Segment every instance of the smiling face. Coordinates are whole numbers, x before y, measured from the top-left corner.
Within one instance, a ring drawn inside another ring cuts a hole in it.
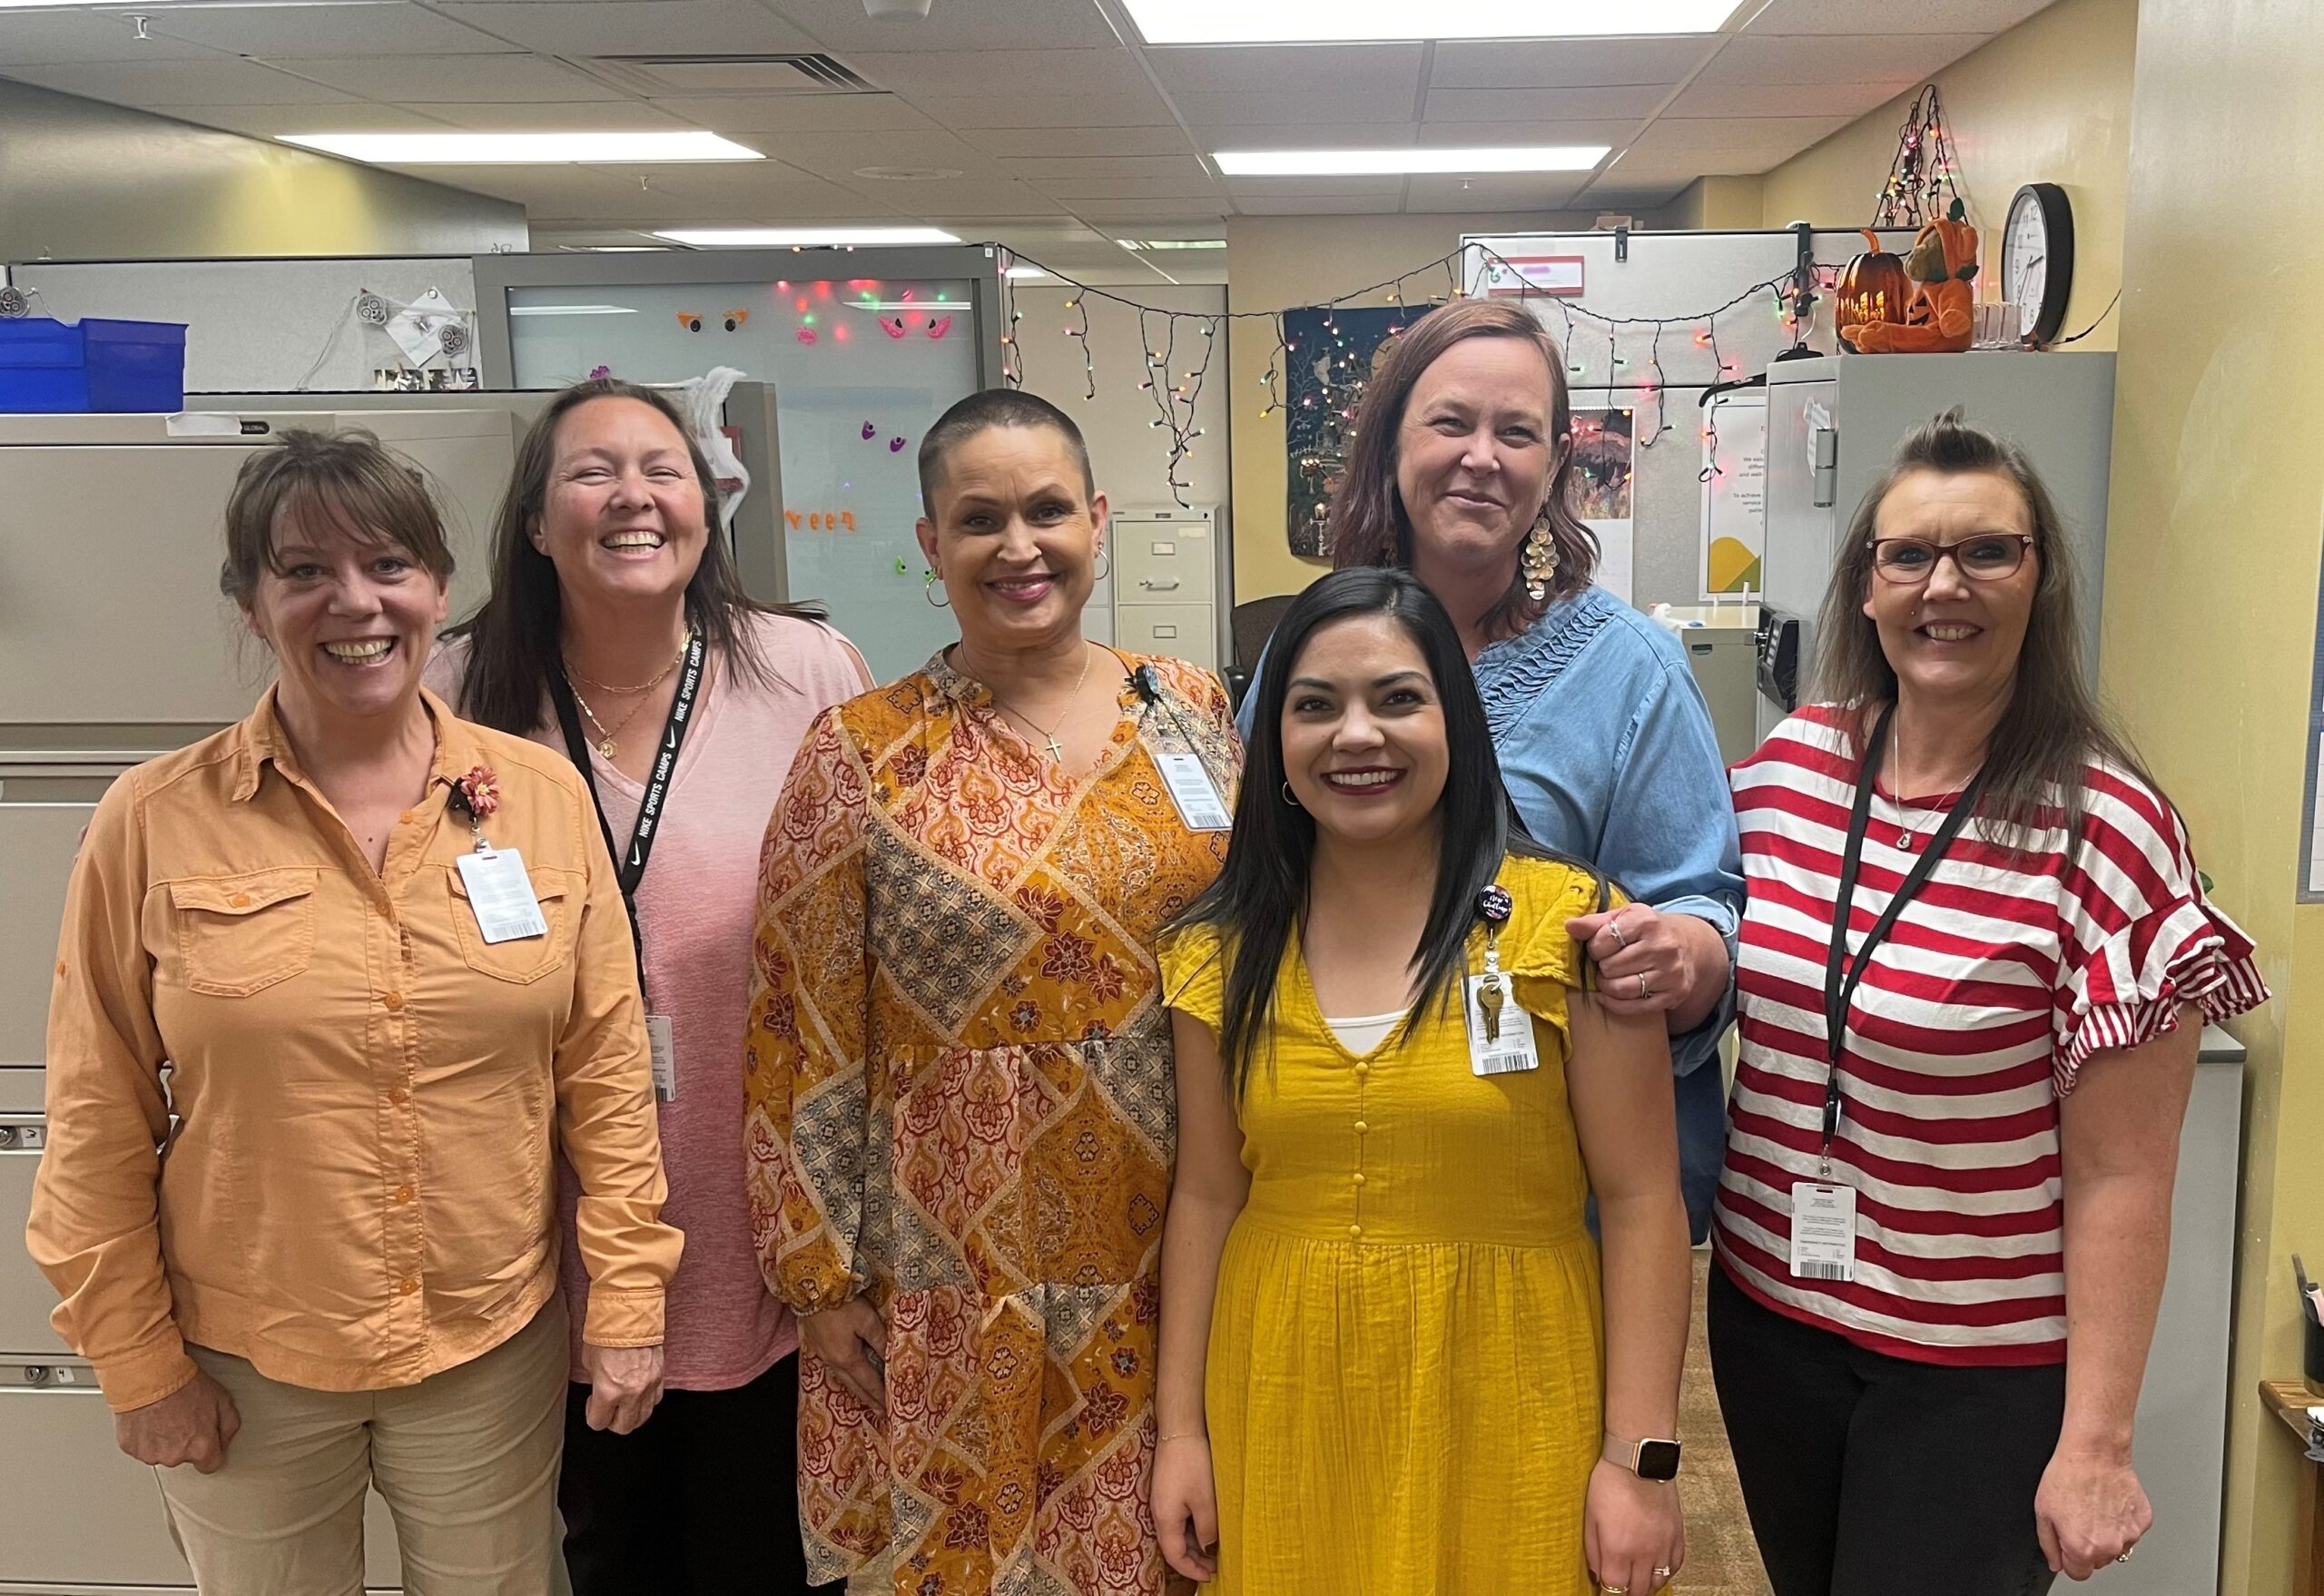
[[[1107,498],[1088,490],[1082,461],[1068,439],[1050,427],[995,426],[975,433],[948,450],[929,501],[930,516],[918,521],[918,538],[931,568],[939,574],[965,642],[974,649],[1011,651],[1038,647],[1078,635],[1081,612],[1091,593],[1107,528]]]
[[[1375,613],[1335,620],[1313,631],[1292,665],[1281,722],[1284,766],[1293,793],[1321,831],[1344,842],[1374,844],[1412,835],[1432,825],[1447,777],[1449,760],[1444,714],[1433,677],[1418,645],[1402,625],[1387,615]]]
[[[577,405],[557,422],[543,510],[531,534],[535,546],[552,561],[566,593],[609,601],[665,600],[684,591],[701,561],[707,537],[704,495],[684,436],[657,409],[637,399],[610,396]]]
[[[416,697],[426,660],[448,606],[448,580],[431,574],[400,544],[358,538],[318,506],[300,515],[286,507],[274,538],[272,563],[261,566],[245,610],[247,625],[271,647],[279,664],[281,695],[294,719],[354,721],[404,713]]]
[[[2014,574],[1986,581],[1965,578],[1956,555],[1936,560],[1923,585],[1902,585],[1871,572],[1863,613],[1875,623],[1884,653],[1904,693],[1931,703],[1983,704],[2006,697],[2012,687],[2041,576],[2039,555],[2029,550]],[[2018,487],[2006,476],[1986,472],[1954,473],[1915,470],[1900,478],[1881,500],[1875,520],[1874,540],[1914,537],[1943,547],[1989,535],[2033,535],[2033,514]]]
[[[1416,576],[1433,586],[1432,574],[1470,576],[1485,567],[1512,567],[1517,547],[1539,515],[1550,491],[1554,468],[1569,440],[1551,437],[1551,376],[1541,352],[1531,340],[1473,336],[1454,344],[1421,373],[1409,397],[1395,438],[1397,488],[1413,530],[1412,563]]]

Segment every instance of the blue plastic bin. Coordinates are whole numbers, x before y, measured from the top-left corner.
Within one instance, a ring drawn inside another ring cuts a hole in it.
[[[0,412],[65,413],[143,411],[176,412],[183,409],[183,374],[186,327],[180,324],[87,318],[71,325],[44,317],[0,320]]]

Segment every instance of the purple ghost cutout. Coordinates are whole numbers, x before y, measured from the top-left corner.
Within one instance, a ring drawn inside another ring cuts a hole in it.
[[[901,437],[893,437],[889,443],[889,448],[891,453],[902,451],[906,445],[906,439]]]

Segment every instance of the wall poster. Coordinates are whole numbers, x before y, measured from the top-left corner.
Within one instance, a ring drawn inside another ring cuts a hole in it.
[[[1284,313],[1287,471],[1286,527],[1290,552],[1307,557],[1326,557],[1325,527],[1330,500],[1343,477],[1364,389],[1398,334],[1427,309],[1334,307],[1295,310]]]
[[[1762,590],[1767,458],[1767,395],[1764,389],[1718,394],[1704,407],[1704,461],[1701,477],[1700,557],[1701,596],[1705,601]]]

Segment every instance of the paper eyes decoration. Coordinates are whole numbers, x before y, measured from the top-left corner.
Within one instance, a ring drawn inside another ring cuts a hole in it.
[[[747,309],[737,308],[726,310],[720,316],[707,319],[723,324],[724,330],[730,332],[739,330],[746,322],[751,313]],[[698,333],[704,330],[705,319],[700,312],[680,310],[675,313],[679,323],[686,331]]]

